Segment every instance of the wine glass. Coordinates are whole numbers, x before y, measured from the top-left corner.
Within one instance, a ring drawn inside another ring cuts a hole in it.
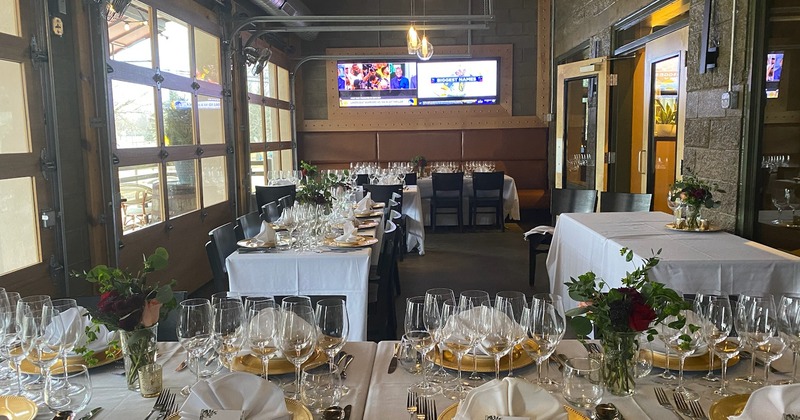
[[[227,364],[230,371],[233,371],[233,361],[235,356],[242,349],[245,339],[245,332],[246,328],[243,303],[238,299],[229,299],[217,302],[213,308],[213,337],[218,353]]]
[[[269,380],[269,360],[277,351],[277,330],[280,323],[280,314],[276,306],[274,299],[265,297],[257,300],[251,300],[247,301],[248,335],[251,351],[259,357],[262,363],[263,371],[265,380]]]
[[[698,320],[703,328],[709,322],[708,313],[712,301],[723,296],[722,292],[717,290],[700,290],[695,296],[693,303],[693,309],[698,316]],[[712,350],[717,343],[728,335],[729,331],[721,338],[717,330],[711,328],[709,329],[704,329],[703,337],[708,345],[709,351],[709,366],[707,374],[701,378],[707,381],[714,382],[719,380],[713,373],[714,352]],[[709,336],[705,333],[714,334]]]
[[[20,368],[21,361],[27,357],[29,348],[23,348],[21,339],[22,323],[17,321],[16,312],[16,308],[10,309],[0,311],[0,318],[5,326],[3,331],[2,342],[2,346],[0,346],[0,354],[6,359],[12,362],[15,374],[17,385],[17,395],[23,395],[21,367]],[[32,322],[32,320],[28,320],[27,322]]]
[[[181,302],[179,306],[178,324],[176,329],[178,340],[180,344],[188,354],[191,361],[195,362],[195,381],[192,387],[200,381],[200,372],[199,359],[205,353],[209,346],[213,336],[213,312],[209,299],[188,299]],[[188,396],[190,392],[190,387],[186,386],[180,391],[184,396]]]
[[[62,354],[62,366],[68,365],[68,355],[73,352],[78,342],[83,336],[85,331],[81,320],[82,316],[75,299],[63,298],[65,299],[57,299],[52,301],[54,307],[60,314],[64,329],[63,343],[64,347]],[[65,382],[65,386],[69,387],[70,392],[78,392],[77,386],[69,383],[68,375],[64,378]]]
[[[28,360],[43,372],[35,382],[27,384],[26,389],[36,391],[42,389],[45,385],[43,381],[52,365],[56,363],[63,349],[61,340],[56,338],[63,328],[60,319],[54,321],[54,311],[50,297],[45,295],[36,295],[23,298],[18,302],[16,310],[16,317],[18,332],[23,350],[27,355]],[[34,399],[38,399],[39,395],[29,394]]]
[[[20,297],[19,292],[6,292],[7,298],[9,302],[7,306],[0,306],[0,359],[11,360],[5,355],[7,349],[4,349],[7,345],[5,340],[7,336],[16,336],[15,315],[16,305]],[[0,366],[0,387],[10,390],[12,383],[16,383],[17,372],[10,364],[2,363]]]
[[[513,318],[516,324],[515,329],[515,339],[512,348],[520,344],[526,337],[526,330],[522,317],[524,310],[528,306],[526,297],[524,293],[517,291],[501,291],[496,294],[495,301],[498,302],[507,301],[511,306],[513,314]],[[513,349],[508,359],[508,372],[507,377],[514,377],[513,366]]]
[[[782,224],[782,212],[789,208],[789,197],[787,194],[783,194],[783,195],[772,197],[771,201],[778,211],[778,218],[772,221],[773,224]]]
[[[542,300],[538,300],[534,299],[530,308],[524,311],[523,317],[523,321],[526,328],[526,339],[522,341],[522,348],[537,364],[537,368],[538,378],[536,382],[542,386],[546,383],[542,375],[542,366],[555,350],[563,333],[558,325],[558,317],[556,309],[552,304]]]
[[[435,344],[433,337],[426,327],[424,322],[425,314],[425,296],[415,296],[407,299],[404,325],[406,334],[404,335],[412,344],[417,351],[422,357],[423,368],[422,369],[422,382],[413,385],[408,389],[416,393],[420,396],[429,397],[438,393],[442,390],[439,386],[429,382],[426,367],[428,359],[428,353],[434,348]]]
[[[533,294],[532,305],[536,304],[541,305],[541,302],[546,303],[551,305],[553,310],[552,315],[553,319],[551,328],[555,329],[555,335],[551,338],[556,340],[555,347],[562,340],[566,330],[566,320],[562,298],[558,295],[547,293]],[[559,382],[552,379],[549,374],[549,363],[544,363],[545,375],[541,379],[540,385],[549,391],[554,392],[558,390],[560,386]],[[532,311],[531,314],[538,313]],[[546,313],[550,314],[549,309]],[[547,357],[551,356],[550,352]]]
[[[455,301],[455,296],[453,290],[448,288],[434,288],[426,291],[425,298],[425,307],[424,320],[426,328],[432,335],[436,344],[434,349],[438,351],[440,365],[431,372],[429,380],[433,382],[443,383],[451,380],[451,376],[446,372],[443,366],[443,348],[441,347],[442,339],[443,316],[441,310],[444,301],[449,300]]]
[[[444,395],[451,399],[464,400],[468,391],[472,388],[462,384],[462,361],[463,357],[474,345],[473,335],[470,330],[477,322],[471,317],[477,312],[466,309],[461,306],[453,299],[447,299],[442,306],[442,313],[441,344],[457,357],[458,374],[457,379],[453,387],[448,388],[443,391]]]
[[[340,298],[326,298],[317,302],[316,313],[316,325],[318,329],[317,342],[317,347],[328,355],[329,362],[329,368],[332,373],[336,367],[334,361],[335,357],[343,348],[347,340],[349,333],[349,318],[345,300]],[[345,394],[350,390],[343,386],[341,392]]]
[[[282,302],[282,321],[279,333],[279,348],[283,354],[295,367],[295,376],[294,387],[288,386],[286,390],[289,398],[300,400],[300,371],[301,365],[313,355],[316,343],[316,332],[314,312],[311,308],[310,302],[302,299],[291,299],[285,298]]]
[[[494,307],[487,307],[482,311],[479,326],[481,333],[480,347],[488,354],[494,357],[495,365],[495,379],[500,379],[500,358],[511,351],[516,337],[516,331],[513,310],[509,301],[504,300],[499,301],[495,301]]]
[[[676,213],[678,209],[681,205],[680,199],[676,196],[675,197],[676,191],[667,191],[667,204],[669,208],[673,214],[675,219],[677,219],[677,215]]]
[[[93,391],[91,379],[88,370],[87,366],[79,364],[77,365],[66,365],[55,369],[48,375],[44,389],[44,403],[50,410],[59,415],[67,414],[70,418],[74,418],[74,415],[86,408],[92,396]],[[65,384],[72,384],[75,390],[73,391]]]
[[[667,339],[666,345],[670,350],[678,355],[679,359],[679,366],[678,385],[674,391],[683,395],[688,400],[694,401],[699,399],[699,395],[684,386],[684,371],[685,359],[689,356],[694,355],[700,348],[704,342],[702,335],[701,329],[694,328],[698,323],[696,315],[692,312],[684,309],[681,313],[685,321],[680,323],[680,318],[669,320],[666,324],[665,335]]]
[[[779,329],[786,342],[793,354],[793,365],[792,378],[784,383],[797,383],[797,368],[798,354],[800,351],[800,294],[794,293],[787,293],[782,296],[778,307],[779,325]]]
[[[592,358],[571,358],[564,363],[563,380],[564,384],[563,393],[564,398],[571,404],[584,409],[589,413],[590,418],[594,418],[594,408],[602,399],[604,392],[604,387],[602,379],[602,369],[600,360]]]
[[[746,345],[752,350],[750,372],[748,376],[739,378],[736,380],[748,382],[755,385],[760,385],[761,381],[755,376],[755,354],[759,346],[766,344],[777,327],[777,315],[771,294],[756,292],[746,292],[740,296],[734,321],[736,329],[740,336],[744,337]]]
[[[484,305],[489,305],[490,300],[489,295],[487,292],[479,290],[468,290],[460,293],[459,298],[459,304],[464,308],[470,308],[470,310],[481,311]],[[477,328],[473,328],[473,335],[475,335],[473,354],[473,369],[471,375],[466,379],[473,383],[479,383],[483,381],[483,379],[477,371],[477,350],[479,335]],[[475,319],[479,319],[477,315]]]

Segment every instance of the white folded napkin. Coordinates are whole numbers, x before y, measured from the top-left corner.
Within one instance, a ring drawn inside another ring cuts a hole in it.
[[[115,331],[109,331],[105,325],[100,325],[97,334],[97,340],[87,343],[88,338],[85,333],[86,327],[91,326],[92,322],[91,317],[83,314],[87,313],[86,309],[82,307],[76,308],[70,308],[64,311],[59,314],[65,331],[71,334],[77,333],[80,337],[75,347],[77,348],[84,347],[95,352],[104,351],[108,346],[109,342],[114,340],[116,335]]]
[[[505,378],[501,380],[493,380],[481,386],[470,391],[463,402],[459,405],[454,420],[466,420],[485,419],[487,415],[504,416],[516,416],[529,418],[533,420],[540,419],[567,419],[567,414],[562,408],[558,400],[551,396],[549,392],[536,385],[522,379],[512,378]]]
[[[277,236],[275,231],[266,221],[262,221],[260,232],[252,239],[263,242],[265,244],[273,244],[277,243]]]
[[[528,236],[535,234],[539,234],[541,235],[546,234],[550,234],[551,236],[554,232],[554,227],[545,225],[541,225],[534,228],[524,233],[524,239],[526,239],[527,241]]]
[[[358,202],[354,213],[361,214],[371,211],[372,207],[374,203],[371,197],[371,192],[367,192],[363,199]]]
[[[397,219],[402,217],[402,214],[399,212],[395,210],[391,210],[390,215],[391,216],[390,219],[393,220]]]
[[[180,409],[180,416],[184,419],[199,419],[201,409],[216,409],[243,410],[243,419],[275,420],[292,420],[292,414],[287,410],[282,390],[274,384],[263,379],[256,375],[242,372],[234,372],[201,381],[192,387],[191,393]]]
[[[339,236],[334,239],[335,242],[344,243],[352,243],[358,240],[357,232],[357,228],[350,223],[344,223],[343,226],[343,235]]]
[[[350,221],[355,227],[359,224],[360,224],[357,218],[353,209],[348,209],[345,216],[345,219]]]
[[[800,415],[800,384],[792,385],[766,386],[754,391],[749,398],[745,407],[741,415],[737,416],[730,416],[729,419],[734,420],[767,419],[781,419],[784,413]]]

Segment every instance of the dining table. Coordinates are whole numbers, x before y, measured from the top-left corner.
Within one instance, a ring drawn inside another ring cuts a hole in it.
[[[323,246],[311,251],[299,251],[292,249],[283,251],[273,250],[266,252],[235,252],[226,258],[226,266],[229,277],[229,287],[231,292],[235,292],[243,296],[256,295],[283,296],[287,295],[338,296],[345,296],[350,318],[350,332],[352,339],[357,341],[366,340],[368,288],[370,266],[377,265],[383,234],[383,216],[372,219],[377,224],[375,228],[360,230],[358,235],[371,236],[379,240],[370,247],[354,248],[331,248]]]
[[[572,279],[591,271],[604,280],[609,288],[621,287],[623,277],[643,264],[641,260],[651,257],[660,251],[658,264],[650,270],[650,279],[663,283],[685,294],[693,294],[703,290],[717,290],[734,295],[750,291],[777,294],[800,291],[800,257],[758,243],[723,231],[716,231],[712,221],[711,230],[700,232],[679,231],[666,226],[673,221],[673,216],[662,212],[602,212],[598,213],[566,213],[560,215],[556,224],[546,264],[552,293],[562,296],[565,309],[576,307],[578,303],[569,298],[567,283]],[[633,251],[634,257],[630,263],[619,253],[624,247]]]
[[[409,418],[407,407],[408,387],[420,381],[421,375],[408,372],[402,365],[390,374],[387,369],[395,352],[397,341],[376,342],[347,342],[343,350],[354,357],[343,383],[351,390],[340,401],[339,406],[352,405],[351,420],[367,419],[402,420]],[[122,361],[89,369],[94,392],[85,412],[78,413],[80,417],[93,408],[103,407],[94,419],[144,419],[152,408],[156,398],[143,398],[139,392],[127,390]],[[661,380],[657,375],[661,370],[655,366],[648,376],[636,380],[634,396],[620,397],[605,393],[601,402],[615,404],[625,419],[655,419],[675,416],[657,402],[653,388],[662,387],[670,394],[677,382]],[[175,369],[187,358],[187,354],[177,342],[159,342],[156,361],[163,366],[163,386],[176,393],[176,403],[181,404],[186,400],[179,390],[195,381],[194,374],[188,368],[179,372]],[[719,382],[708,382],[699,378],[706,373],[705,365],[690,364],[694,366],[685,373],[687,387],[700,394],[700,403],[707,414],[717,397],[712,393],[719,386]],[[555,352],[569,357],[591,357],[588,348],[578,340],[566,339],[560,342]],[[792,364],[791,352],[787,352],[772,364],[774,371],[770,375],[770,381],[788,380]],[[533,381],[538,377],[535,364],[529,359],[513,370],[516,376]],[[749,370],[748,360],[742,359],[728,366],[729,379],[744,376]],[[543,367],[546,376],[558,382],[562,380],[559,365],[550,359]],[[433,397],[439,415],[458,402],[439,394]],[[271,379],[280,383],[292,381],[293,373],[270,375]],[[54,415],[41,405],[37,420],[50,419]],[[559,403],[568,405],[559,391],[550,393]],[[494,372],[486,372],[481,374],[487,382],[494,377]],[[468,375],[472,365],[464,363],[464,375]],[[745,388],[731,381],[734,388],[746,392]],[[763,371],[763,366],[757,365],[759,372]],[[501,366],[503,376],[507,366]],[[447,369],[452,375],[456,371]]]
[[[518,194],[514,178],[504,174],[503,196],[504,218],[509,218],[513,220],[520,220],[520,207]],[[422,202],[422,209],[424,220],[424,225],[430,226],[430,200],[433,195],[432,177],[424,177],[417,180],[417,185]],[[463,212],[465,220],[468,220],[469,210],[469,197],[473,195],[473,181],[471,176],[465,175],[463,181]],[[479,213],[476,218],[477,225],[491,225],[495,224],[495,218],[494,213]],[[437,225],[457,225],[456,215],[441,214],[437,220]]]

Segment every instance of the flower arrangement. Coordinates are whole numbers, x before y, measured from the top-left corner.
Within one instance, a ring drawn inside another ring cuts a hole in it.
[[[632,392],[634,383],[631,363],[638,353],[637,335],[645,333],[648,341],[652,341],[658,332],[654,327],[664,322],[668,317],[673,321],[668,324],[670,328],[679,329],[685,327],[686,319],[680,311],[690,308],[682,296],[662,283],[649,280],[648,272],[659,263],[660,249],[651,257],[643,260],[643,265],[628,273],[622,280],[623,287],[609,288],[606,282],[596,277],[595,273],[588,272],[567,283],[569,294],[572,299],[579,302],[579,306],[566,312],[569,323],[579,338],[585,339],[594,329],[600,334],[606,356],[603,377],[607,386],[617,395],[628,395]],[[634,253],[627,248],[622,248],[620,254],[630,263],[633,259]]]
[[[414,156],[411,160],[412,165],[416,168],[420,170],[423,170],[427,165],[427,161],[425,157],[421,155],[416,155],[418,156]]]
[[[682,179],[675,182],[670,188],[670,200],[680,200],[682,203],[693,206],[697,209],[703,207],[712,208],[720,206],[720,201],[713,200],[713,192],[725,193],[725,191],[719,188],[718,184],[706,182],[696,177],[689,169]]]
[[[296,194],[296,199],[299,203],[310,204],[314,204],[330,206],[333,198],[332,189],[340,187],[347,187],[347,185],[341,182],[330,174],[320,175],[316,166],[301,160],[301,172],[303,176]]]

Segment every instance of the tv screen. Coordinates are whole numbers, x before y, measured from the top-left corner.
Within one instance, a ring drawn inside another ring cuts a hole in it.
[[[783,51],[775,51],[767,54],[766,73],[766,90],[767,98],[777,98],[779,93],[779,82],[781,77],[782,71],[784,54]]]
[[[438,61],[419,62],[418,67],[417,93],[419,106],[434,105],[463,105],[467,104],[486,105],[496,104],[498,99],[498,77],[499,59],[480,59],[476,60]]]
[[[417,64],[413,62],[337,62],[339,101],[340,107],[375,107],[398,106],[417,106],[417,91],[416,86],[412,86],[411,79],[416,80],[417,74]]]

